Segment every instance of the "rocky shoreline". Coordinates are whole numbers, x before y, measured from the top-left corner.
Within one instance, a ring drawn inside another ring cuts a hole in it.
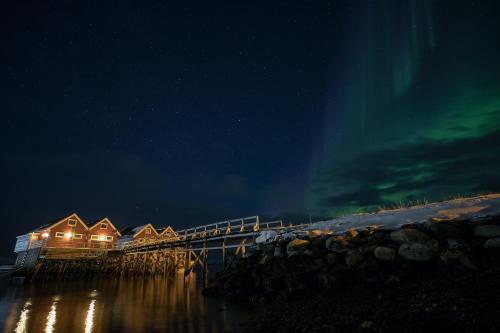
[[[463,332],[492,331],[500,328],[500,216],[489,216],[481,219],[428,220],[424,223],[409,223],[397,229],[384,229],[376,226],[349,230],[340,234],[327,230],[302,230],[281,234],[264,234],[265,241],[259,244],[247,258],[242,258],[225,271],[217,275],[205,293],[235,300],[251,300],[261,311],[243,330],[250,332],[307,332],[396,331],[415,332],[437,328]]]

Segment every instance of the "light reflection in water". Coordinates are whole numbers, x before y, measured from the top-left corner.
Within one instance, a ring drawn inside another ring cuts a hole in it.
[[[133,278],[99,279],[87,281],[69,281],[32,285],[29,289],[18,287],[6,289],[5,295],[0,294],[0,309],[11,309],[3,315],[0,310],[1,332],[25,333],[30,332],[63,333],[76,332],[95,333],[112,331],[117,332],[152,333],[166,332],[187,333],[218,333],[238,330],[239,323],[247,318],[246,309],[242,311],[232,306],[225,308],[220,300],[204,297],[194,274],[185,278],[180,274],[175,276],[138,279]]]
[[[56,300],[52,303],[51,308],[51,309],[47,317],[47,321],[45,331],[45,333],[50,333],[54,332],[54,327],[56,320],[56,312],[57,300]]]
[[[85,333],[91,333],[94,323],[94,318],[95,304],[96,300],[94,299],[90,302],[85,322]]]
[[[30,299],[28,299],[25,303],[22,310],[14,332],[17,333],[23,333],[27,332],[27,322],[29,318],[29,315],[31,303]]]

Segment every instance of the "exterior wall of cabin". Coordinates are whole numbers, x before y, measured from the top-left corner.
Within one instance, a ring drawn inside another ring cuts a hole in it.
[[[159,234],[159,239],[167,241],[175,241],[179,240],[179,238],[177,234],[170,228],[168,228]]]
[[[49,235],[44,241],[44,247],[59,248],[83,248],[87,247],[87,229],[79,220],[71,218],[66,218],[64,221],[53,227],[48,231]],[[75,221],[73,225],[69,224],[70,220]],[[69,233],[71,236],[69,239],[67,236]],[[42,230],[41,237],[42,236],[44,232]]]
[[[158,236],[156,232],[151,226],[146,226],[142,231],[135,235],[134,236],[134,241],[138,242],[139,243],[146,243],[157,240]]]
[[[93,248],[101,248],[110,249],[115,248],[115,246],[119,236],[117,230],[113,228],[111,224],[105,221],[97,223],[94,227],[89,228],[88,233],[88,247]]]

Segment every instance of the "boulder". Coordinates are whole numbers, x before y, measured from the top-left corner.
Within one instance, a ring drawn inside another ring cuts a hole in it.
[[[438,243],[435,241],[428,241],[426,242],[415,242],[402,244],[399,248],[398,252],[400,256],[406,259],[414,261],[429,261],[435,257],[439,249]]]
[[[429,225],[429,228],[432,232],[434,234],[438,237],[443,238],[461,238],[465,235],[464,234],[463,230],[458,226],[450,223],[438,222],[434,222]]]
[[[277,257],[283,257],[285,255],[284,251],[282,247],[277,246],[274,250],[274,256]]]
[[[389,247],[383,246],[379,246],[375,248],[374,253],[375,256],[378,260],[383,261],[393,261],[396,257],[397,255],[395,249]]]
[[[364,258],[362,254],[357,251],[349,251],[346,256],[345,259],[347,265],[352,267],[356,267],[363,262]]]
[[[350,229],[346,231],[346,235],[349,237],[354,238],[358,237],[359,233],[359,231],[355,229]]]
[[[463,254],[460,250],[446,250],[446,251],[441,253],[440,256],[441,260],[445,262],[446,263],[451,260],[459,260],[462,258]]]
[[[322,231],[320,230],[309,230],[308,233],[309,239],[311,239],[311,240],[316,238],[322,235]]]
[[[293,239],[287,246],[287,252],[288,256],[291,256],[303,253],[305,249],[309,246],[310,242],[306,240],[297,239]]]
[[[487,240],[484,244],[484,248],[500,248],[500,237],[495,237],[497,238],[491,238]]]
[[[456,250],[469,251],[471,250],[470,246],[466,240],[462,239],[457,239],[449,238],[451,239],[446,239],[446,245],[448,249],[452,250]]]
[[[259,236],[255,240],[257,244],[266,243],[272,240],[277,236],[277,232],[273,230],[265,230],[267,231],[262,231]]]
[[[325,257],[325,259],[328,265],[332,265],[336,263],[338,258],[337,259],[337,255],[333,253],[328,253]]]
[[[500,226],[494,225],[484,225],[480,226],[476,226],[474,229],[474,235],[480,237],[487,238],[491,238],[500,237]]]
[[[391,232],[390,237],[391,240],[396,243],[400,244],[420,242],[427,242],[430,240],[429,236],[424,233],[420,231],[415,229],[405,228],[406,229],[402,229],[395,231]]]
[[[345,240],[345,238],[337,236],[333,236],[333,237],[328,238],[325,243],[325,245],[326,249],[333,252],[337,252],[342,253],[347,251],[346,247],[348,244],[347,240]]]
[[[307,249],[303,251],[304,254],[308,256],[314,256],[314,254],[315,254],[313,250],[309,249]]]

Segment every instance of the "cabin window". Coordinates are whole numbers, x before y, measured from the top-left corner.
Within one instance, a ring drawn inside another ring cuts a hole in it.
[[[67,223],[69,226],[76,226],[77,221],[73,219],[69,219]]]
[[[83,235],[81,234],[76,234],[72,237],[75,239],[82,239]]]
[[[145,230],[145,234],[148,235],[152,234],[151,233],[151,228],[150,230],[149,228]]]
[[[106,241],[113,241],[113,236],[106,236]]]
[[[139,240],[138,238],[139,243],[143,243],[144,242],[144,238],[140,238]]]
[[[103,229],[107,229],[108,227],[109,226],[105,223],[104,223],[100,225],[100,228]]]
[[[56,232],[55,237],[60,238],[64,238],[65,236],[66,235],[62,232]]]
[[[99,240],[99,236],[97,235],[91,235],[91,240],[97,240],[95,241]]]

